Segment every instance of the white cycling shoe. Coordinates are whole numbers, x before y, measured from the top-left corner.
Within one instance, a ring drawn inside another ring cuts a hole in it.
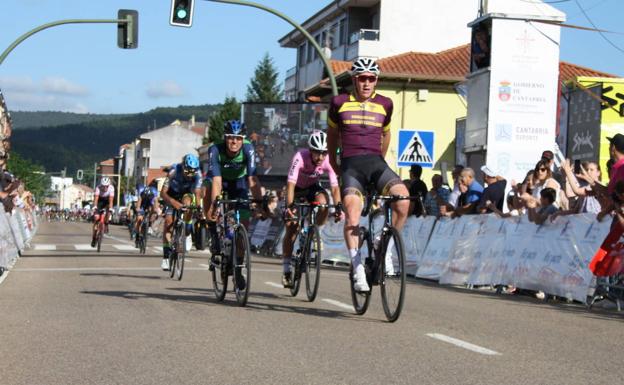
[[[356,292],[367,292],[371,290],[367,282],[364,266],[361,264],[356,267],[354,275],[354,280],[353,287]]]

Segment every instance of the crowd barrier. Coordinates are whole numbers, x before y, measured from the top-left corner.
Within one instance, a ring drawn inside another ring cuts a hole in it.
[[[11,266],[18,257],[23,249],[28,247],[30,242],[36,231],[38,223],[36,217],[24,210],[19,208],[14,209],[12,213],[6,213],[3,206],[0,204],[0,267],[5,269]]]
[[[459,285],[509,285],[525,289],[542,291],[546,293],[576,300],[585,303],[593,278],[588,266],[591,259],[609,231],[611,220],[596,221],[595,214],[582,214],[558,217],[555,221],[539,225],[532,223],[525,217],[500,218],[493,215],[469,215],[454,219],[443,219],[410,217],[402,232],[406,257],[407,273],[416,277],[439,281],[440,284]],[[321,229],[323,262],[347,266],[349,262],[343,236],[343,222],[335,223],[331,219]],[[281,238],[284,234],[271,233],[270,228],[283,229],[283,224],[268,221],[260,226],[256,225],[252,234],[252,242],[261,243],[273,251],[275,255],[281,255]],[[382,218],[378,218],[376,229],[380,227]],[[364,218],[362,224],[367,224]]]

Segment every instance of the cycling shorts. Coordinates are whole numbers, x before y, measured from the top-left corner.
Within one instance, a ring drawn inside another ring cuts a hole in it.
[[[222,179],[222,194],[225,198],[230,199],[249,199],[249,189],[246,177],[230,181]],[[249,219],[251,215],[250,209],[248,204],[241,204],[239,207],[241,219]],[[208,191],[210,191],[212,180],[205,180]]]
[[[315,200],[316,196],[321,193],[326,193],[325,188],[324,190],[320,184],[314,184],[306,188],[295,187],[294,196],[296,201],[301,198],[305,198],[307,202],[311,202]]]
[[[98,200],[97,209],[98,214],[101,210],[108,209],[109,207],[109,202],[108,198],[104,200]]]
[[[342,192],[343,196],[355,194],[364,197],[367,186],[372,184],[378,193],[385,195],[389,192],[390,188],[397,184],[401,184],[402,180],[388,165],[385,161],[382,156],[376,155],[369,154],[365,155],[359,155],[346,158],[341,160],[342,182]]]

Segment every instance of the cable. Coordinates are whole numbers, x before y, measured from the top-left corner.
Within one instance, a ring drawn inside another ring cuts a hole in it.
[[[588,15],[580,4],[578,0],[575,0],[575,2],[587,20],[594,28],[598,30],[597,32],[602,36],[605,41],[606,41],[613,47],[619,51],[623,53],[624,53],[624,49],[621,48],[616,45],[609,39],[607,37],[603,32],[599,30],[597,26],[594,23],[589,17]]]
[[[572,0],[560,0],[544,1],[540,1],[524,0],[520,0],[527,3],[538,4],[554,4],[568,2]]]

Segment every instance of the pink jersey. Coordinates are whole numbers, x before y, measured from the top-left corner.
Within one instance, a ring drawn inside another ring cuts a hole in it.
[[[310,152],[308,149],[302,149],[294,155],[288,174],[288,182],[294,182],[298,188],[307,188],[318,183],[320,176],[327,172],[332,187],[338,186],[338,180],[336,175],[330,164],[328,155],[324,160],[320,166],[315,166],[312,160]]]

